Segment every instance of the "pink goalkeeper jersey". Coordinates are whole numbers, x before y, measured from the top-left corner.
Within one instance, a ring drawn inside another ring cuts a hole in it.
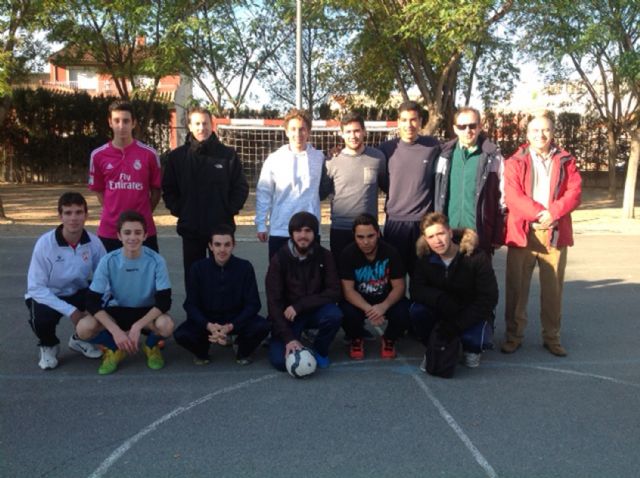
[[[104,196],[99,228],[97,232],[99,236],[107,238],[117,238],[117,222],[119,214],[126,210],[134,210],[144,215],[147,225],[147,232],[149,236],[157,235],[152,213],[150,199],[150,190],[161,188],[161,169],[159,157],[154,149],[139,141],[135,140],[122,150],[113,146],[111,141],[91,153],[89,180],[89,189],[98,192],[102,192]]]

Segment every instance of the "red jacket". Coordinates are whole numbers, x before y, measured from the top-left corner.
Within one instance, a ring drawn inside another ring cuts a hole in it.
[[[505,201],[508,209],[506,235],[506,246],[526,247],[530,223],[537,221],[537,215],[546,208],[532,198],[533,180],[531,173],[532,167],[528,145],[524,145],[510,158],[505,162],[504,173]],[[551,183],[549,205],[548,209],[557,225],[548,232],[547,244],[558,248],[573,245],[573,238],[571,217],[570,213],[578,207],[581,201],[581,178],[577,168],[575,158],[566,151],[558,148],[552,158]]]

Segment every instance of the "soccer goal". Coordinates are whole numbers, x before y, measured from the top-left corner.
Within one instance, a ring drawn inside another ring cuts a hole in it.
[[[246,176],[252,189],[255,187],[263,163],[268,155],[287,142],[282,120],[244,119],[214,119],[214,129],[222,142],[235,149],[241,159]],[[313,121],[310,143],[316,148],[323,151],[326,155],[336,146],[342,146],[343,142],[339,134],[339,121]],[[397,127],[396,122],[373,121],[365,123],[367,134],[366,143],[371,146],[376,146],[396,135]]]

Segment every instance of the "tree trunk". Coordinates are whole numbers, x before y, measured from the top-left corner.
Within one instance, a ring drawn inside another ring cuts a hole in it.
[[[2,198],[0,195],[0,219],[7,219],[4,209],[3,204]]]
[[[638,167],[640,156],[640,128],[632,131],[630,135],[631,139],[630,154],[627,167],[627,171],[625,183],[622,211],[622,219],[633,219],[634,217],[635,190],[636,186],[636,180],[638,172]]]
[[[618,137],[617,133],[615,129],[615,125],[609,124],[607,127],[607,136],[608,158],[608,199],[612,199],[615,200],[617,191],[616,176],[616,163],[618,151],[617,141]]]
[[[421,133],[428,135],[432,135],[436,133],[439,124],[442,118],[442,113],[439,108],[434,105],[427,105],[428,116],[428,120],[422,129]]]

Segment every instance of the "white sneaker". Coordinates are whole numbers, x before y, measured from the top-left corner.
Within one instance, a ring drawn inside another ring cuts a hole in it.
[[[82,354],[88,358],[100,358],[103,354],[103,352],[93,344],[83,340],[77,339],[72,335],[69,340],[68,345],[69,348]]]
[[[427,371],[427,361],[426,352],[419,366],[419,368],[422,372],[426,373]]]
[[[53,369],[57,367],[58,363],[57,356],[59,352],[59,345],[56,345],[52,347],[40,346],[40,355],[39,366],[42,370]]]
[[[481,354],[479,353],[464,352],[464,365],[469,368],[475,368],[479,367],[480,363]]]

